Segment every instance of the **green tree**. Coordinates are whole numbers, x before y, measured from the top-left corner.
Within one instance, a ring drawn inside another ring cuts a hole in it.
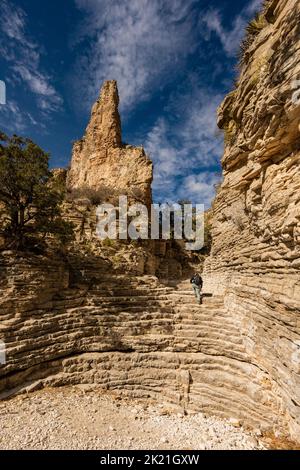
[[[64,197],[64,192],[61,184],[56,181],[49,169],[49,155],[29,139],[22,138],[15,135],[10,138],[1,132],[0,133],[0,232],[4,237],[7,245],[13,248],[20,249],[28,248],[44,241],[46,237],[52,235],[63,243],[71,239],[73,234],[73,225],[62,219],[60,206]]]

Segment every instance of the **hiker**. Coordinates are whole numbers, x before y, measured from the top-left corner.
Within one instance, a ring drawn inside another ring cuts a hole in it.
[[[191,279],[190,281],[192,285],[194,292],[195,296],[199,303],[199,305],[202,304],[202,297],[201,292],[203,285],[203,281],[201,276],[199,273],[195,273]]]

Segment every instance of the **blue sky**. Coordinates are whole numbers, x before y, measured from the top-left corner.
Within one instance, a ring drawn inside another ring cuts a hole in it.
[[[153,189],[154,199],[161,202],[188,199],[209,206],[220,171],[220,161],[223,150],[223,139],[215,124],[216,109],[232,86],[236,73],[236,56],[246,23],[260,7],[262,0],[53,0],[45,2],[38,0],[0,0],[0,79],[7,83],[7,105],[0,105],[0,128],[9,134],[14,133],[30,137],[50,153],[52,167],[66,167],[70,161],[72,142],[82,136],[88,121],[91,107],[104,80],[113,79],[118,81],[124,142],[143,146],[155,164]]]

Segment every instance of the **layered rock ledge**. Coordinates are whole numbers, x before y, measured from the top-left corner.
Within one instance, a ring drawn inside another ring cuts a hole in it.
[[[202,306],[196,305],[188,282],[174,282],[172,286],[166,285],[153,276],[139,276],[114,272],[110,263],[98,256],[72,256],[65,260],[3,253],[0,262],[0,337],[6,345],[6,364],[0,366],[0,389],[2,399],[23,390],[35,390],[49,385],[98,384],[104,389],[117,390],[131,397],[154,397],[185,409],[238,419],[243,425],[290,436],[300,442],[300,198],[300,145],[299,134],[300,104],[293,84],[299,78],[300,22],[299,1],[274,0],[266,3],[259,29],[245,52],[241,74],[236,88],[225,100],[220,109],[219,126],[225,129],[226,147],[223,159],[224,180],[213,206],[213,249],[205,268],[205,298]],[[121,191],[138,187],[147,205],[151,199],[152,166],[141,150],[122,145],[116,84],[108,81],[93,110],[91,120],[83,140],[75,144],[68,184],[70,190],[86,188],[99,190],[99,181]]]
[[[225,294],[225,306],[234,323],[238,325],[247,352],[252,362],[266,374],[273,392],[281,402],[281,409],[294,437],[300,440],[300,218],[300,103],[295,82],[300,76],[300,4],[295,0],[267,2],[264,14],[264,26],[246,51],[240,77],[235,90],[226,98],[219,111],[219,126],[225,130],[226,147],[222,163],[224,180],[214,203],[213,214],[213,240],[212,255],[206,265],[206,274],[212,281],[212,291]]]
[[[188,281],[168,286],[158,281],[157,277],[118,275],[109,272],[106,263],[100,259],[84,263],[75,259],[71,260],[68,266],[54,260],[25,258],[13,259],[8,255],[1,259],[0,273],[2,296],[0,300],[1,322],[0,334],[7,347],[7,364],[0,369],[0,396],[4,398],[25,390],[31,391],[50,385],[98,384],[104,389],[114,390],[134,398],[154,398],[171,403],[184,410],[199,411],[225,418],[236,418],[246,426],[264,431],[275,430],[282,432],[285,428],[284,417],[281,412],[281,403],[268,374],[252,361],[241,333],[241,319],[236,323],[236,316],[227,313],[221,296],[212,296],[206,291],[202,306],[196,304]]]

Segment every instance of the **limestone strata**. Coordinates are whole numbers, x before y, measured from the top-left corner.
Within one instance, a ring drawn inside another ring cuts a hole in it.
[[[290,431],[295,438],[300,439],[300,203],[299,195],[300,183],[300,106],[295,79],[300,79],[300,3],[296,0],[278,0],[267,3],[265,11],[266,24],[246,51],[240,77],[236,88],[225,100],[219,111],[219,124],[225,131],[226,146],[223,161],[224,181],[214,203],[213,220],[213,245],[211,258],[206,266],[206,272],[225,295],[225,305],[234,323],[238,324],[246,350],[252,362],[267,374],[274,392],[282,402],[282,409],[290,426]]]
[[[116,81],[106,81],[103,86],[100,96],[92,108],[91,118],[83,138],[74,144],[72,157],[71,168],[68,175],[67,184],[69,190],[80,189],[89,189],[105,192],[107,197],[110,192],[130,195],[131,199],[149,204],[151,203],[152,164],[142,147],[135,147],[122,143],[121,132],[121,124],[118,109],[119,99]]]
[[[240,328],[225,311],[222,296],[211,297],[207,295],[202,306],[196,305],[188,281],[171,287],[161,283],[153,276],[129,276],[110,274],[109,267],[104,260],[99,259],[89,263],[73,259],[66,265],[54,260],[18,258],[12,259],[8,256],[1,259],[1,285],[2,295],[0,301],[1,323],[0,337],[5,342],[7,350],[7,365],[0,367],[0,388],[2,398],[21,390],[33,390],[44,386],[81,383],[98,383],[105,389],[113,389],[134,397],[153,397],[171,402],[184,409],[199,410],[225,417],[237,417],[247,426],[283,430],[285,423],[280,408],[280,401],[272,389],[269,376],[252,362],[240,333]]]
[[[299,267],[300,208],[299,135],[300,106],[291,85],[299,71],[299,1],[274,1],[266,3],[261,29],[245,52],[245,60],[237,88],[225,100],[220,110],[219,123],[226,131],[226,148],[223,160],[224,180],[213,207],[213,242],[212,255],[206,265],[205,287],[206,295],[202,306],[196,305],[188,281],[165,285],[155,277],[119,274],[113,269],[112,256],[109,260],[100,254],[80,252],[79,242],[93,236],[95,219],[88,202],[65,208],[69,218],[76,222],[77,249],[65,259],[17,256],[5,252],[0,259],[0,338],[6,344],[7,362],[0,367],[0,397],[6,397],[21,390],[33,390],[48,385],[92,383],[136,397],[159,397],[187,410],[199,410],[225,417],[235,417],[245,425],[288,434],[300,442],[300,284]],[[108,82],[104,87],[100,101],[95,105],[85,138],[75,145],[68,182],[70,189],[87,185],[97,190],[101,181],[118,189],[138,183],[146,202],[150,200],[151,164],[139,151],[122,147],[117,106],[118,102],[115,82]],[[163,270],[162,275],[169,276],[169,269]],[[145,273],[143,265],[138,272]]]
[[[190,271],[190,265],[199,262],[199,257],[190,255],[190,253],[185,251],[179,243],[175,240],[145,240],[136,242],[129,240],[103,241],[99,240],[96,231],[96,225],[97,221],[96,212],[96,206],[87,198],[82,198],[69,202],[64,202],[63,207],[63,213],[65,218],[73,224],[75,237],[75,249],[81,251],[87,251],[95,256],[110,259],[112,266],[122,273],[127,272],[139,275],[145,274],[156,275],[160,278],[169,279],[176,279],[181,278],[184,270],[187,269]]]

